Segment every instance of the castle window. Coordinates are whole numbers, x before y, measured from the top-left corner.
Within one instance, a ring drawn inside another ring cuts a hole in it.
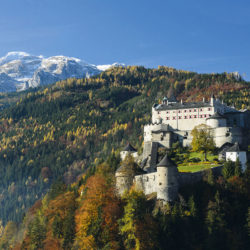
[[[157,113],[158,114],[160,114],[159,110]]]
[[[196,109],[194,109],[194,112],[196,112]]]
[[[161,181],[159,184],[160,185],[162,185]]]
[[[184,119],[188,119],[188,116],[184,116]]]
[[[204,115],[200,115],[200,118],[204,117],[202,116]]]
[[[180,119],[182,119],[182,116],[177,117]]]
[[[166,114],[170,113],[168,112],[170,111],[166,111]]]
[[[197,118],[196,114],[195,116],[194,114],[194,118]]]
[[[187,111],[188,110],[184,110],[185,114]]]
[[[189,117],[191,120],[192,116],[192,115],[190,115]]]
[[[203,111],[201,108],[200,111]]]
[[[208,108],[208,111],[211,111],[211,108]]]
[[[172,119],[175,120],[176,118],[174,115]]]
[[[191,108],[189,111],[190,112],[192,112]]]
[[[179,113],[181,113],[180,109],[178,112]]]
[[[166,117],[166,120],[169,120],[169,117]]]

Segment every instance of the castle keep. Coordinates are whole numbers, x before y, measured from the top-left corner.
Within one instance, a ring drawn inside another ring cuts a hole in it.
[[[237,110],[233,107],[229,107],[213,96],[207,103],[203,98],[203,102],[190,103],[178,102],[175,97],[167,98],[165,96],[161,104],[154,104],[152,108],[152,123],[144,126],[144,143],[143,154],[139,157],[141,161],[141,168],[125,171],[126,167],[122,165],[116,172],[116,186],[118,194],[122,194],[134,184],[138,190],[143,190],[145,194],[157,193],[157,199],[167,201],[172,201],[176,199],[179,187],[188,183],[200,180],[204,174],[204,171],[193,173],[179,173],[176,165],[167,155],[158,163],[158,147],[171,148],[173,143],[178,142],[183,146],[190,146],[192,139],[191,131],[197,126],[202,124],[207,126],[213,137],[217,147],[221,147],[226,144],[238,143],[245,148],[249,140],[250,122],[250,115],[248,110]],[[137,152],[129,143],[121,153],[122,161],[129,154],[137,158]],[[215,168],[211,170],[215,172],[219,169]]]

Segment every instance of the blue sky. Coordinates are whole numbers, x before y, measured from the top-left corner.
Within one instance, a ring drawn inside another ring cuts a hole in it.
[[[176,68],[200,72],[226,72],[238,71],[250,81],[250,1],[246,0],[164,0],[0,0],[0,56],[4,56],[8,51],[24,51],[32,54],[49,56],[58,55],[74,56],[94,64],[107,64],[115,62],[119,62],[131,65],[135,64],[150,67],[161,65],[171,66]]]

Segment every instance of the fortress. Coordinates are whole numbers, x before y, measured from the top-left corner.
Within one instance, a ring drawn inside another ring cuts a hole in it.
[[[209,101],[195,102],[190,103],[178,102],[173,95],[171,98],[164,97],[161,104],[154,104],[152,108],[152,123],[144,126],[144,144],[143,153],[140,157],[141,163],[141,169],[127,171],[123,164],[116,172],[116,185],[117,191],[120,195],[134,184],[139,190],[143,190],[145,194],[157,192],[157,199],[168,201],[172,201],[176,199],[179,187],[188,183],[200,180],[205,173],[202,171],[194,173],[179,173],[176,165],[171,161],[167,155],[158,163],[158,147],[171,148],[173,143],[178,142],[183,146],[190,146],[192,139],[191,131],[197,126],[202,124],[206,125],[214,139],[216,147],[220,148],[224,145],[238,143],[243,147],[247,147],[249,140],[250,132],[250,112],[247,110],[237,110],[233,107],[229,107],[219,100],[212,96]],[[128,153],[132,155],[136,158],[138,158],[136,150],[130,145],[128,145],[121,153],[122,161]],[[212,171],[219,171],[215,167]]]

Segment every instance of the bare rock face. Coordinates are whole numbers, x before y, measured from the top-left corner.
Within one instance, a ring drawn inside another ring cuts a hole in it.
[[[51,84],[57,81],[62,80],[69,78],[79,78],[90,77],[96,75],[109,68],[119,64],[109,65],[104,65],[96,66],[85,62],[77,58],[62,56],[55,56],[47,58],[40,56],[36,56],[23,52],[10,52],[5,56],[0,59],[0,92],[4,92],[21,91],[31,87],[37,87],[43,85]]]
[[[16,85],[18,82],[10,77],[6,74],[4,73],[0,73],[0,88],[1,92],[11,92],[16,91]]]

